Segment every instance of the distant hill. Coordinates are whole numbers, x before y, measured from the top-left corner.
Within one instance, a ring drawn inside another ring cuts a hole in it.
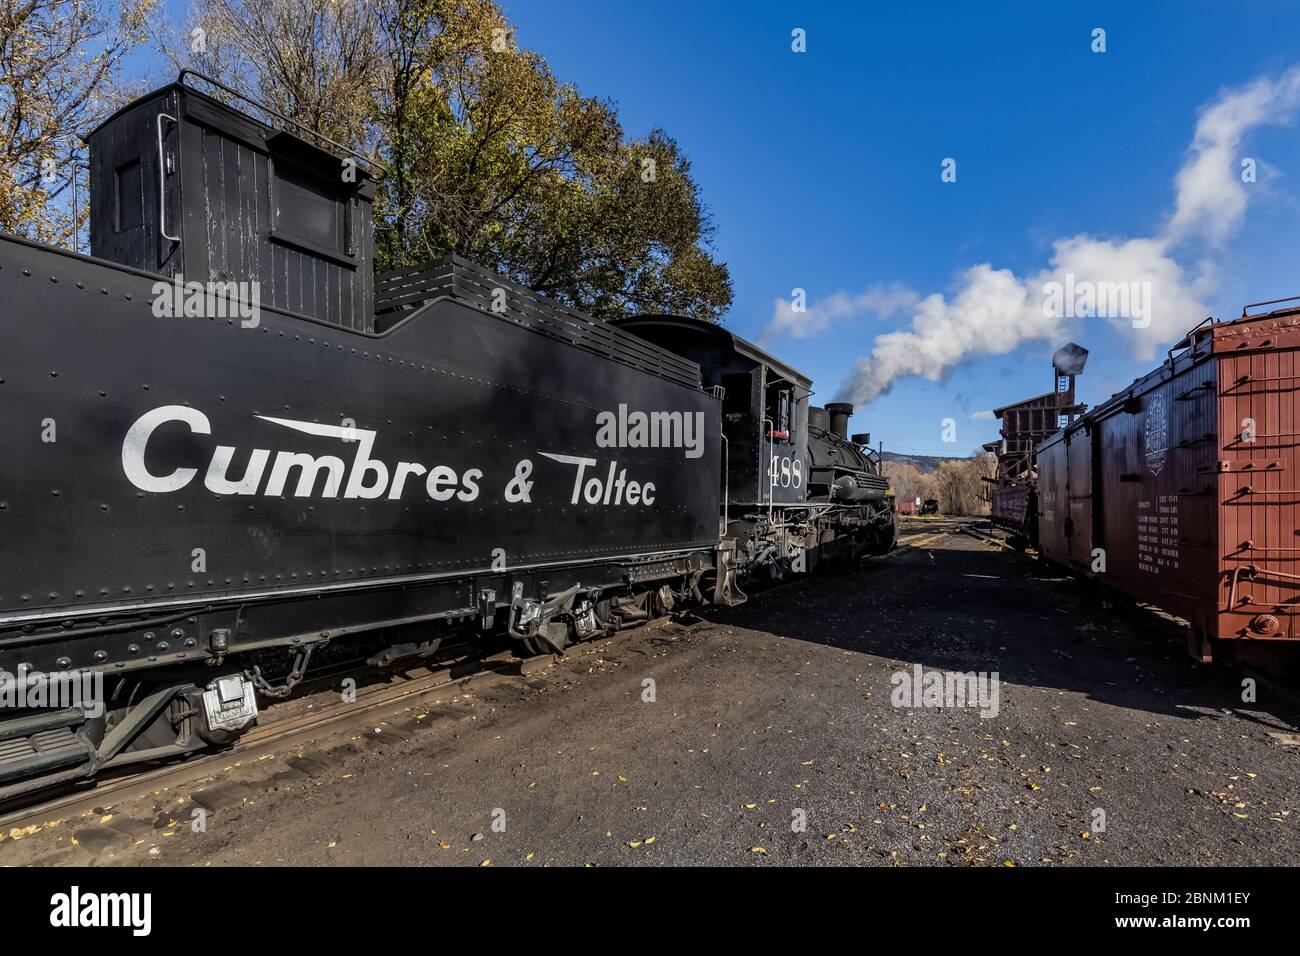
[[[932,473],[937,471],[941,462],[949,460],[958,460],[958,456],[937,456],[917,455],[892,452],[886,449],[883,455],[885,461],[912,465],[923,473]]]

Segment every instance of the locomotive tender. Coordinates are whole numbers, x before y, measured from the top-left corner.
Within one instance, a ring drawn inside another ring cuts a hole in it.
[[[374,278],[370,226],[377,171],[264,109],[266,123],[195,87],[209,80],[185,71],[176,82],[132,102],[91,133],[91,256],[0,235],[4,349],[0,353],[0,423],[11,445],[0,464],[0,800],[93,775],[102,768],[158,759],[233,740],[256,720],[259,699],[290,694],[321,646],[383,637],[373,663],[432,653],[447,636],[506,631],[535,653],[562,652],[568,643],[636,625],[685,601],[742,602],[746,582],[811,571],[820,559],[886,553],[894,544],[893,502],[865,436],[846,435],[851,406],[812,407],[810,379],[714,324],[663,315],[602,324],[455,256]],[[67,678],[87,682],[93,699],[67,699]]]

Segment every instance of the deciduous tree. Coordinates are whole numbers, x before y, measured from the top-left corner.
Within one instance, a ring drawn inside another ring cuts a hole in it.
[[[941,510],[947,514],[984,514],[988,512],[987,493],[987,483],[982,478],[990,477],[995,473],[996,459],[986,452],[977,452],[968,458],[942,461],[935,476],[932,494],[939,500]]]
[[[80,137],[121,102],[115,88],[124,58],[145,40],[158,0],[5,0],[0,5],[0,230],[56,244],[71,243],[80,211],[72,200],[74,179],[78,174]]]
[[[322,133],[373,153],[388,169],[376,209],[379,266],[392,269],[454,252],[476,260],[542,292],[605,319],[632,312],[666,311],[716,319],[731,305],[730,275],[709,249],[714,230],[685,156],[672,138],[657,128],[641,139],[627,139],[612,103],[582,94],[554,76],[542,56],[519,47],[506,17],[491,0],[200,0],[192,22],[171,53]],[[194,51],[193,29],[202,29],[202,51]]]
[[[161,47],[174,66],[189,66],[228,85],[325,136],[354,145],[365,145],[373,130],[375,89],[379,81],[383,52],[376,42],[380,14],[377,5],[364,0],[197,0],[179,32],[168,36]]]

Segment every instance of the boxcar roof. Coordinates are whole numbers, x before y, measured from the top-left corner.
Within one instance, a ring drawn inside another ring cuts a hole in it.
[[[1216,352],[1226,351],[1220,343],[1224,339],[1271,332],[1277,334],[1300,335],[1300,307],[1291,306],[1270,312],[1243,316],[1229,320],[1204,322],[1192,329],[1170,349],[1166,361],[1095,407],[1065,428],[1040,442],[1038,448],[1047,447],[1082,428],[1089,422],[1114,414],[1121,409],[1126,400],[1140,396],[1181,374],[1189,367],[1212,356]],[[1173,351],[1187,346],[1187,351],[1175,356]]]

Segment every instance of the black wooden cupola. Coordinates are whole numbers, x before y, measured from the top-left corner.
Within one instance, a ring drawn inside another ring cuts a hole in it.
[[[206,83],[232,98],[239,95],[207,78],[184,70],[176,82],[141,97],[111,116],[86,138],[90,148],[90,235],[92,255],[171,278],[182,273],[186,282],[259,282],[260,303],[360,330],[372,331],[374,296],[372,218],[375,178],[373,167],[335,144],[264,123],[193,87],[195,82]],[[275,123],[297,125],[260,107]]]

